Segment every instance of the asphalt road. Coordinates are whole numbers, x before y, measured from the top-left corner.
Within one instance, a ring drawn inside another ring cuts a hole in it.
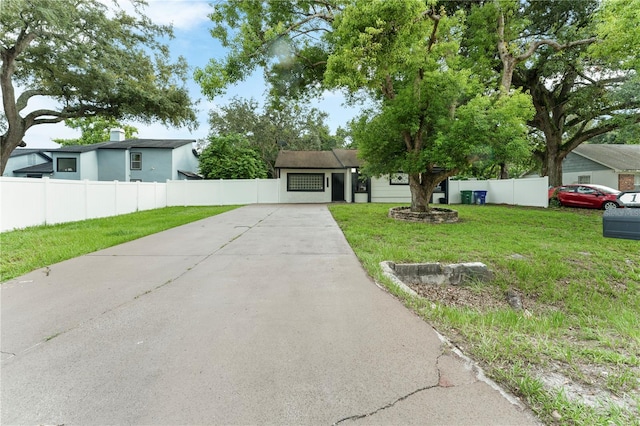
[[[501,392],[479,379],[472,364],[450,352],[431,327],[378,287],[366,275],[325,205],[253,205],[45,268],[10,281],[1,285],[1,424],[13,424],[327,424],[536,424],[536,420],[527,410],[505,398]]]

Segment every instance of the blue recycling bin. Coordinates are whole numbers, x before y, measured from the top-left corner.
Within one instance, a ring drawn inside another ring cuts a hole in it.
[[[481,205],[485,205],[486,203],[486,196],[488,191],[480,190],[478,190],[473,192],[473,203],[476,204]]]

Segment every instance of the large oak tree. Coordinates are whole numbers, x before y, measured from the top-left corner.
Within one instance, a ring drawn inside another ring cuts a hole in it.
[[[638,69],[640,53],[640,33],[637,22],[640,0],[566,0],[562,1],[542,0],[495,0],[491,2],[476,2],[470,9],[465,51],[477,71],[500,70],[502,88],[518,88],[531,94],[536,113],[528,124],[534,129],[536,144],[534,152],[542,167],[541,174],[549,176],[550,185],[562,185],[562,161],[577,146],[607,133],[633,125],[640,120],[640,98],[638,90]]]
[[[117,119],[134,119],[146,122],[158,120],[167,125],[196,126],[195,110],[184,85],[188,68],[183,58],[175,62],[170,61],[168,49],[160,40],[172,34],[171,28],[154,24],[142,14],[145,3],[140,0],[131,0],[136,12],[129,14],[118,7],[115,1],[111,8],[97,0],[4,0],[0,8],[0,82],[6,124],[0,137],[0,174],[4,169],[10,153],[23,143],[23,137],[32,126],[49,123],[56,123],[70,118],[105,116]],[[37,97],[45,97],[53,101],[56,107],[35,109],[29,105]]]

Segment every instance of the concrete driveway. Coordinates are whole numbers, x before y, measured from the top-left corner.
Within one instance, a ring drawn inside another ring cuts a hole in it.
[[[433,329],[369,279],[325,205],[253,205],[55,265],[6,282],[1,287],[1,424],[349,424],[537,424],[536,419],[525,409],[507,400],[497,389],[478,379],[472,366],[443,346]]]

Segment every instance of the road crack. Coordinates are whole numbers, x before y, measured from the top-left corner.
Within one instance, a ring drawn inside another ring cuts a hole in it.
[[[368,413],[349,416],[339,420],[332,425],[335,426],[341,423],[351,420],[353,421],[373,416],[380,412],[390,408],[394,406],[398,403],[407,399],[421,392],[440,387],[450,387],[455,386],[442,377],[441,371],[439,365],[440,358],[447,355],[444,349],[436,359],[437,380],[436,384],[426,386],[415,390],[405,395],[398,398],[392,402],[387,404],[386,405]]]
[[[435,385],[431,385],[415,390],[408,394],[403,396],[388,404],[376,410],[369,413],[351,416],[341,419],[333,424],[334,426],[346,421],[353,420],[357,420],[375,415],[380,412],[387,409],[392,407],[396,404],[420,392],[438,387],[440,386],[436,383]]]

